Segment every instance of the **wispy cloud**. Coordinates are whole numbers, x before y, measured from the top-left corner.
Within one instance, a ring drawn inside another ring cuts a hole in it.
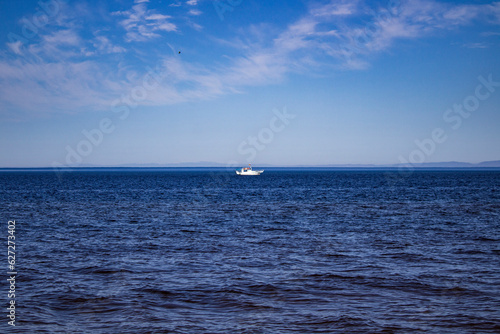
[[[0,62],[0,68],[2,87],[0,91],[0,98],[4,106],[9,105],[29,111],[36,110],[43,113],[50,112],[72,112],[77,111],[84,107],[89,107],[101,109],[107,99],[106,95],[110,93],[109,89],[104,89],[107,78],[100,72],[101,68],[94,63],[90,62],[28,64],[20,60],[10,63]]]
[[[485,49],[489,47],[489,45],[485,43],[477,42],[473,43],[465,43],[461,45],[465,48],[474,49]]]
[[[372,56],[396,47],[399,40],[417,39],[442,31],[453,30],[472,23],[476,20],[487,20],[493,24],[498,24],[499,3],[484,5],[458,5],[427,0],[402,1],[397,8],[375,8],[369,13],[360,1],[331,1],[325,4],[311,6],[306,13],[280,30],[276,26],[262,25],[253,26],[241,32],[242,36],[234,42],[226,40],[220,43],[226,48],[233,48],[232,56],[225,57],[225,62],[212,63],[205,61],[201,63],[189,62],[182,55],[170,54],[154,60],[164,74],[166,79],[140,103],[144,105],[165,105],[196,99],[210,99],[224,94],[244,92],[248,86],[275,84],[284,81],[291,72],[304,75],[328,73],[333,70],[344,69],[362,69],[369,66]],[[126,58],[127,51],[134,52],[133,44],[160,37],[162,33],[179,31],[171,16],[146,8],[146,1],[137,1],[131,9],[112,13],[120,19],[118,23],[124,30],[126,44],[120,44],[104,31],[94,31],[91,38],[83,38],[83,32],[70,23],[58,22],[58,28],[40,35],[38,41],[26,46],[19,42],[8,43],[7,47],[18,57],[0,58],[0,107],[6,111],[15,109],[51,112],[71,112],[87,109],[97,110],[109,108],[111,102],[141,83],[141,74],[125,70],[130,67],[130,58]],[[116,62],[98,62],[97,55],[111,55],[118,58]],[[480,48],[488,44],[470,43],[462,46]],[[348,47],[353,51],[347,58],[344,51]],[[194,7],[198,2],[191,0],[185,3]]]
[[[188,14],[196,16],[200,15],[203,13],[199,10],[195,9],[190,9],[192,10],[189,10]]]
[[[147,9],[146,5],[140,3],[133,6],[131,10],[114,12],[111,15],[122,16],[127,17],[120,22],[120,23],[127,32],[126,37],[126,41],[145,41],[153,38],[157,38],[161,36],[159,32],[163,31],[170,32],[177,31],[177,27],[174,23],[170,22],[171,16],[159,14]]]
[[[6,44],[9,49],[14,53],[19,56],[22,55],[22,51],[21,49],[23,45],[23,42],[20,40],[19,40],[15,42],[11,42]]]
[[[345,3],[334,1],[328,4],[313,8],[310,12],[302,21],[307,24],[310,29],[307,34],[317,37],[317,47],[333,57],[337,57],[341,66],[348,68],[362,64],[367,64],[371,55],[390,49],[398,40],[419,38],[430,35],[441,30],[452,30],[471,23],[478,18],[487,19],[495,23],[500,2],[489,5],[458,5],[451,3],[442,3],[430,0],[413,0],[411,1],[401,1],[398,6],[374,8],[372,14],[360,21],[356,14],[361,14],[356,2],[350,3]],[[318,38],[322,36],[334,36],[337,38],[329,40]],[[336,28],[326,30],[331,24]],[[293,25],[288,28],[290,32],[294,29]],[[347,58],[345,50],[349,50]],[[304,41],[303,35],[299,39]]]
[[[488,31],[486,32],[481,33],[481,36],[491,37],[492,36],[500,36],[500,32]]]
[[[311,9],[310,14],[314,17],[329,17],[351,15],[358,11],[358,5],[359,1],[333,1],[325,5],[319,5],[315,6]]]
[[[110,54],[111,53],[122,53],[128,51],[123,47],[118,45],[114,45],[107,37],[103,36],[97,36],[93,45],[100,53]]]
[[[441,30],[456,29],[481,17],[491,16],[492,7],[497,8],[499,3],[491,5],[461,5],[445,4],[427,0],[402,1],[399,6],[375,8],[368,17],[358,1],[331,1],[327,4],[312,6],[307,14],[295,22],[291,23],[269,43],[269,41],[248,45],[237,44],[237,48],[246,50],[245,55],[232,59],[230,64],[212,71],[205,76],[194,76],[184,75],[183,80],[200,83],[217,82],[217,89],[208,91],[219,93],[230,91],[238,91],[245,86],[274,83],[284,79],[287,73],[294,72],[304,73],[321,72],[326,68],[333,69],[337,68],[363,69],[369,66],[370,57],[393,47],[398,40],[421,38]],[[348,45],[357,52],[347,58],[342,50]],[[485,47],[485,44],[469,44],[469,47]],[[363,14],[363,20],[358,19]]]
[[[62,30],[52,33],[53,34],[43,36],[43,39],[46,43],[54,45],[79,45],[81,40],[77,33],[75,31],[68,29],[64,30]]]

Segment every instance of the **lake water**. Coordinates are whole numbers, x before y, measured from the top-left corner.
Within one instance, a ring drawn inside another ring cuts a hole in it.
[[[59,177],[51,171],[0,172],[1,215],[5,241],[8,220],[16,220],[16,328],[8,327],[5,307],[0,332],[31,333],[500,333],[500,170],[436,170],[416,171],[400,177],[396,182],[388,182],[386,170],[267,169],[261,176],[245,177],[219,169],[152,169],[67,171]],[[8,285],[4,282],[2,297],[6,306]]]

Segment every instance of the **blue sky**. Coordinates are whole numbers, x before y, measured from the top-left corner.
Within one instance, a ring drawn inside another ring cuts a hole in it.
[[[55,0],[35,1],[0,1],[0,167],[68,166],[173,163],[208,161],[234,165],[250,163],[284,165],[307,164],[381,164],[456,161],[476,162],[500,159],[500,1],[341,1],[161,0],[70,1]]]

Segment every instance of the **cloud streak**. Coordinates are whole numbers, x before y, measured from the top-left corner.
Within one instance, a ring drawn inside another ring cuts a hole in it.
[[[128,42],[135,41],[145,41],[153,38],[157,38],[161,37],[161,32],[172,32],[178,30],[177,26],[168,20],[173,17],[166,15],[158,14],[151,10],[148,10],[145,4],[140,3],[133,6],[131,10],[114,12],[111,15],[126,17],[120,23],[123,28],[127,31],[126,35],[126,39]]]

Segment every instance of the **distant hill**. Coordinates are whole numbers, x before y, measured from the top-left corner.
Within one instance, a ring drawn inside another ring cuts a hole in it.
[[[489,168],[496,167],[500,168],[500,160],[495,161],[487,161],[476,164],[455,161],[445,162],[435,162],[416,164],[411,165],[414,168]],[[315,165],[283,165],[261,164],[253,164],[254,167],[284,167],[305,168],[309,167],[324,168],[391,168],[404,167],[407,165],[401,164],[387,164],[383,165],[369,164],[337,164]],[[222,163],[203,161],[198,162],[175,163],[165,164],[125,164],[112,167],[130,167],[134,168],[149,167],[179,168],[184,167],[203,167],[224,168],[229,166]],[[247,166],[244,162],[241,166]]]
[[[475,164],[471,163],[463,162],[452,161],[448,162],[433,162],[416,164],[412,164],[411,167],[416,168],[500,168],[500,159],[495,161],[487,161]],[[293,167],[325,167],[348,168],[389,168],[408,167],[408,165],[402,164],[387,164],[383,165],[367,164],[331,164],[327,165],[298,165]]]
[[[204,161],[199,161],[201,162],[193,162],[177,163],[159,164],[155,163],[145,164],[124,164],[113,167],[131,167],[135,168],[150,167],[169,167],[173,168],[188,167],[225,167],[226,165],[221,163]]]
[[[412,164],[411,167],[416,168],[500,168],[500,160],[495,161],[487,161],[475,164],[471,163],[463,162],[452,161],[448,162],[433,162],[416,164]],[[331,168],[389,168],[408,167],[408,165],[402,164],[383,164],[379,165],[373,164],[328,164],[326,165],[301,165],[287,166],[290,167],[308,167]]]
[[[477,166],[482,167],[500,167],[500,160],[496,160],[498,161],[488,161],[482,162],[478,164],[477,165]]]
[[[451,161],[449,162],[435,162],[416,164],[412,164],[412,168],[493,168],[497,167],[500,168],[500,160],[495,161],[487,161],[475,164],[464,162]],[[386,164],[382,165],[370,164],[337,164],[315,165],[283,165],[261,164],[253,164],[254,167],[282,167],[305,168],[309,167],[324,168],[395,168],[408,166],[403,164]],[[165,164],[125,164],[111,167],[147,168],[146,167],[152,168],[157,167],[162,168],[201,167],[224,168],[229,166],[222,163],[203,161],[198,162],[175,163]],[[244,162],[241,166],[247,166]],[[100,166],[92,166],[96,168]]]
[[[500,160],[496,160],[498,161],[487,161],[476,164],[469,163],[463,162],[458,162],[454,161],[448,162],[424,163],[420,164],[414,164],[413,167],[420,168],[472,168],[495,167],[500,167]]]

